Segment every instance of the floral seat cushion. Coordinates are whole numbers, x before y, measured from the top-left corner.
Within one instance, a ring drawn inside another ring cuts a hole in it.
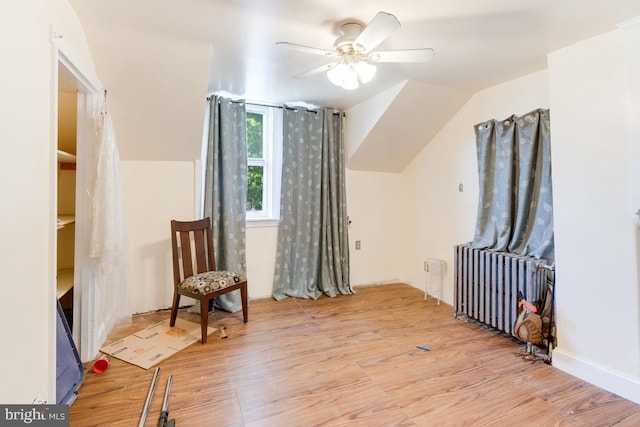
[[[237,283],[246,281],[246,277],[229,271],[210,271],[208,272],[200,273],[189,277],[178,285],[180,289],[186,290],[194,293],[198,293],[204,295]]]

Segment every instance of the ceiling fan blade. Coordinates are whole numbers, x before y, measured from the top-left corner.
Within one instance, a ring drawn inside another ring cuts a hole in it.
[[[335,56],[334,52],[326,50],[308,46],[293,43],[285,42],[276,42],[276,45],[304,52],[313,54],[318,55],[329,57]]]
[[[383,12],[379,12],[356,39],[353,45],[359,45],[363,47],[365,53],[371,51],[400,27],[400,23],[394,15]]]
[[[338,64],[335,62],[331,62],[333,63],[326,64],[322,66],[315,68],[306,72],[300,73],[293,76],[293,78],[304,78],[312,76],[320,73],[325,72],[335,67]]]
[[[411,49],[403,50],[381,51],[376,51],[369,54],[368,59],[372,62],[396,62],[415,63],[428,62],[435,54],[433,49],[428,48],[426,49]]]

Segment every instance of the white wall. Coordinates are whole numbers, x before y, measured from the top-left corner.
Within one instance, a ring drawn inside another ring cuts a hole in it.
[[[55,350],[49,336],[53,329],[47,325],[54,320],[53,313],[50,251],[53,246],[50,223],[52,219],[51,180],[49,109],[51,90],[48,83],[51,71],[46,20],[37,9],[45,7],[43,1],[24,4],[12,0],[0,16],[0,49],[6,57],[3,61],[2,96],[0,100],[0,113],[2,117],[2,139],[5,150],[11,150],[13,161],[7,161],[0,170],[3,206],[1,213],[2,241],[11,245],[3,245],[0,261],[3,273],[3,304],[0,316],[4,325],[19,325],[5,329],[4,341],[11,343],[24,343],[20,351],[8,351],[1,353],[0,376],[4,380],[0,393],[0,402],[30,402],[36,395],[49,396],[52,383],[47,356]],[[20,304],[24,294],[40,296],[26,304]],[[30,280],[23,280],[26,272]]]
[[[0,213],[0,234],[5,245],[0,248],[0,269],[3,273],[2,287],[3,301],[0,317],[3,325],[12,325],[3,330],[4,351],[0,357],[0,403],[31,403],[37,398],[55,403],[56,370],[55,365],[55,234],[54,195],[56,172],[54,122],[51,114],[54,103],[55,70],[52,58],[53,46],[50,36],[51,25],[64,35],[64,45],[74,49],[77,58],[93,70],[93,66],[79,21],[65,0],[35,0],[27,2],[20,0],[3,1],[0,17],[0,50],[3,55],[0,104],[1,138],[6,155],[0,173],[0,198],[2,202]]]
[[[461,108],[402,173],[409,186],[409,198],[406,205],[410,215],[411,238],[406,244],[411,247],[407,254],[408,259],[407,268],[402,274],[406,281],[419,288],[424,289],[425,278],[424,261],[428,258],[445,259],[446,267],[443,283],[443,299],[451,305],[453,301],[453,245],[472,241],[477,211],[478,181],[474,125],[490,119],[505,119],[513,114],[521,115],[538,108],[548,108],[547,71],[541,71],[478,92]],[[459,184],[463,184],[463,192],[459,191]]]
[[[278,226],[248,226],[246,234],[246,253],[248,289],[250,299],[265,298],[270,298],[272,294],[273,279],[274,275],[277,244]]]
[[[351,224],[349,229],[350,271],[351,285],[356,286],[376,283],[403,282],[402,273],[409,248],[407,244],[410,240],[408,222],[410,210],[406,203],[408,199],[407,185],[401,174],[357,171],[349,170],[347,174],[347,201],[348,213]],[[361,243],[361,250],[355,250],[355,243],[358,239]]]
[[[640,164],[640,77],[640,39],[640,17],[625,22],[621,25],[626,41],[626,51],[629,63],[629,72],[628,70],[631,99],[630,113],[631,123],[630,139],[631,137],[631,152],[628,161],[631,172],[632,196],[632,207],[633,211],[638,213],[636,217],[637,224],[640,225],[640,167],[635,166]],[[636,234],[640,234],[640,228],[636,228]]]
[[[640,403],[640,332],[638,302],[638,247],[636,241],[637,230],[631,202],[633,168],[639,167],[628,162],[632,152],[631,129],[637,127],[637,116],[632,116],[627,56],[623,31],[615,31],[579,43],[549,55],[549,75],[551,94],[552,147],[554,198],[554,219],[556,234],[558,347],[554,352],[554,365],[604,388]]]
[[[126,233],[128,272],[129,285],[133,312],[145,312],[171,306],[173,291],[173,275],[171,255],[170,226],[171,219],[190,220],[198,217],[195,208],[195,162],[180,162],[122,161],[123,201]],[[190,301],[183,297],[180,305],[185,305]]]

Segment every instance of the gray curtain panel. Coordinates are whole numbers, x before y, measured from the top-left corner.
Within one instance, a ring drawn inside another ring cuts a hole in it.
[[[330,296],[353,293],[349,281],[348,227],[346,205],[343,128],[342,113],[327,109],[313,111],[285,108],[283,116],[283,160],[281,202],[281,217],[278,238],[275,271],[272,295],[277,301],[287,297],[316,298],[323,294]]]
[[[245,102],[236,101],[213,95],[210,99],[210,114],[206,160],[204,203],[204,217],[211,217],[214,240],[214,251],[218,270],[223,270],[246,274],[246,222],[245,211],[247,187],[246,108]],[[242,307],[239,290],[221,296],[215,300],[215,305],[226,311],[233,312],[239,311]]]
[[[553,205],[552,200],[550,136],[550,118],[548,109],[539,109],[519,117],[513,116],[501,121],[491,120],[475,125],[480,189],[475,236],[472,244],[474,248],[502,251],[539,258],[554,259]]]

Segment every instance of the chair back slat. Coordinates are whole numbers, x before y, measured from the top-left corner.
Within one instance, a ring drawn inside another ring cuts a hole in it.
[[[206,230],[198,230],[193,232],[194,241],[195,263],[196,273],[200,273],[204,272],[209,271],[209,266],[207,260],[207,250],[205,242],[205,234]]]
[[[207,257],[208,265],[208,269],[212,271],[216,271],[216,262],[214,252],[213,239],[212,235],[213,235],[210,221],[207,217],[207,221],[209,221],[209,225],[206,230]]]
[[[192,249],[190,232],[185,231],[178,232],[180,243],[180,248],[182,257],[181,261],[182,273],[182,279],[193,275],[193,270]]]

